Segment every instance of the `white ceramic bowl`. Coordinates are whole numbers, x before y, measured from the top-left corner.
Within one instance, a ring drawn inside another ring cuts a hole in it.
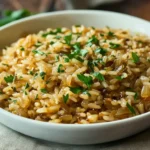
[[[139,132],[149,127],[150,125],[150,112],[138,116],[122,120],[112,122],[82,125],[74,124],[56,124],[37,121],[21,117],[10,113],[0,108],[0,122],[10,128],[17,131],[29,136],[37,138],[56,142],[72,144],[90,144],[101,143],[121,139]],[[37,15],[20,20],[12,23],[1,28],[0,29],[0,46],[1,48],[13,42],[19,38],[19,37],[25,33],[32,33],[50,27],[55,27],[53,28],[65,26],[66,27],[70,27],[75,24],[82,24],[86,26],[94,26],[100,28],[100,27],[109,26],[113,28],[118,28],[129,29],[135,32],[141,32],[150,35],[150,22],[130,16],[112,12],[98,11],[80,10],[82,11],[62,11]]]

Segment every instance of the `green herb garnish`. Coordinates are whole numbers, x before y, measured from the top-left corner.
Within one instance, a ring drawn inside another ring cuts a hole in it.
[[[34,74],[33,71],[29,71],[29,74],[32,75]]]
[[[14,103],[17,103],[17,100],[10,100]]]
[[[29,88],[29,84],[27,83],[26,82],[25,89]]]
[[[89,50],[83,49],[80,51],[81,56],[83,56],[83,57],[87,55],[88,51]]]
[[[11,75],[10,76],[4,77],[5,82],[10,83],[12,83],[14,81],[15,77]]]
[[[98,72],[94,72],[93,74],[97,80],[98,79],[100,81],[105,81],[105,80],[104,76],[100,73]]]
[[[65,36],[64,39],[66,44],[69,45],[71,44],[72,36],[72,34]]]
[[[95,51],[95,53],[99,53],[103,55],[104,56],[107,52],[107,50],[103,48],[97,48]]]
[[[56,62],[60,61],[59,60],[59,56],[58,54],[55,58]]]
[[[42,43],[38,41],[34,46],[36,47],[40,47],[42,44]]]
[[[88,90],[84,90],[82,93],[83,94],[87,94],[85,95],[91,96],[91,95]]]
[[[84,90],[80,87],[69,87],[71,92],[75,93],[73,94],[78,94],[82,92]]]
[[[64,103],[68,103],[67,102],[69,98],[69,94],[65,94],[67,95],[63,95],[63,99]]]
[[[35,73],[34,76],[35,79],[38,75],[38,73]]]
[[[45,53],[39,50],[33,50],[32,52],[35,54],[45,55]]]
[[[89,88],[92,86],[93,82],[93,81],[91,76],[86,76],[83,74],[78,74],[77,76],[80,81],[82,82]]]
[[[50,83],[50,80],[48,80],[47,79],[46,84]]]
[[[46,33],[42,34],[42,37],[45,37],[49,35],[57,35],[57,34],[62,32],[61,28],[57,28],[56,31],[50,31]]]
[[[77,56],[76,59],[81,62],[85,62],[84,61],[81,57]]]
[[[81,27],[81,25],[75,25],[75,27]]]
[[[44,87],[43,89],[41,89],[42,94],[43,93],[47,93],[47,91]]]
[[[81,47],[80,43],[76,43],[73,45],[72,46],[74,49],[71,53],[66,55],[68,58],[69,59],[73,59],[74,58],[81,62],[85,62],[84,61],[80,56],[84,57],[84,55],[85,57],[88,52],[87,50],[83,49],[82,50],[80,49]]]
[[[115,35],[113,32],[109,31],[107,35],[111,37],[114,37]]]
[[[44,72],[40,72],[40,75],[43,80],[44,80],[46,73]]]
[[[139,63],[140,61],[140,59],[138,55],[136,54],[138,53],[132,52],[132,56],[134,64],[135,63]]]
[[[27,93],[28,92],[24,91],[24,94],[27,95]]]
[[[20,49],[22,51],[26,50],[25,49],[25,48],[21,46]]]
[[[87,41],[88,46],[92,46],[93,44],[98,45],[99,45],[99,41],[96,36],[93,35],[88,41],[88,43]]]
[[[56,42],[52,41],[51,40],[50,45],[52,45]]]
[[[63,68],[63,65],[61,64],[59,64],[57,71],[59,73],[63,73],[65,71],[61,68]]]
[[[138,93],[136,92],[135,91],[134,100],[137,100],[138,98]]]
[[[3,63],[1,64],[8,67],[10,65]]]
[[[60,39],[62,37],[58,35],[54,37],[56,38],[54,39]]]
[[[66,62],[69,62],[70,59],[68,58],[64,58],[65,63]]]
[[[16,87],[12,87],[13,91],[16,92],[16,90],[17,92]]]
[[[127,105],[127,107],[130,111],[132,114],[136,115],[136,113],[133,107],[127,102],[126,107]]]
[[[124,78],[121,76],[116,76],[116,79],[120,81]]]
[[[114,43],[110,42],[109,45],[110,43],[110,48],[115,49],[121,47],[121,45],[119,44]]]
[[[101,33],[100,32],[100,36],[104,37],[103,36],[105,35]]]
[[[35,99],[36,101],[38,98],[38,94],[36,94]]]

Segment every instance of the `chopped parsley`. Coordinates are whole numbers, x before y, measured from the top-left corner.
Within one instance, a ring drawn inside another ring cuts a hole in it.
[[[93,82],[93,81],[91,76],[86,76],[83,74],[78,74],[77,76],[80,81],[82,82],[89,88],[92,86]]]
[[[21,46],[20,49],[22,51],[26,50],[25,49],[25,48]]]
[[[35,79],[38,75],[38,73],[35,73],[34,76]]]
[[[59,60],[59,56],[58,54],[55,58],[56,62],[60,61]]]
[[[140,61],[140,59],[138,55],[136,54],[138,53],[132,52],[132,56],[134,64],[135,63],[139,63]]]
[[[110,37],[114,37],[115,35],[113,32],[109,31],[107,35]]]
[[[44,87],[43,89],[41,89],[42,94],[43,93],[47,93],[47,91]]]
[[[138,98],[138,93],[136,92],[135,91],[134,100],[137,100]]]
[[[2,90],[1,92],[0,90],[0,95],[3,94]]]
[[[11,75],[10,76],[4,77],[5,82],[10,83],[12,83],[14,81],[15,77]]]
[[[105,64],[102,59],[103,58],[99,58],[94,60],[89,60],[88,63],[88,65],[91,71],[93,72],[94,70],[94,66],[98,66],[99,64],[99,63],[104,66]]]
[[[120,81],[123,79],[123,76],[116,76],[116,79]]]
[[[110,48],[115,49],[121,47],[121,45],[119,44],[114,43],[110,42],[109,45],[110,43]]]
[[[65,71],[61,68],[63,68],[63,65],[61,64],[59,64],[57,71],[59,73],[63,73]]]
[[[64,59],[65,62],[69,62],[69,58],[67,57],[65,58]]]
[[[54,37],[56,38],[54,39],[60,39],[62,37],[58,35]]]
[[[101,34],[99,35],[103,37],[105,35],[103,33],[99,33]]]
[[[81,57],[77,56],[76,59],[81,62],[85,62],[84,61]]]
[[[136,115],[136,113],[133,107],[127,102],[126,107],[127,105],[127,107],[130,111],[132,114]]]
[[[33,50],[32,52],[35,54],[45,55],[45,53],[39,50]]]
[[[26,82],[25,89],[29,88],[29,84],[27,83]]]
[[[67,45],[71,45],[72,35],[72,34],[68,35],[64,37],[65,42]]]
[[[84,90],[80,87],[69,87],[71,92],[75,93],[73,94],[78,94],[82,92]]]
[[[40,47],[42,44],[42,43],[38,41],[34,46],[36,47]]]
[[[50,31],[41,35],[43,36],[41,37],[45,37],[49,35],[55,35],[59,33],[63,33],[62,32],[61,28],[57,28],[56,31]]]
[[[14,103],[17,103],[17,100],[10,100]]]
[[[64,103],[68,103],[67,102],[69,98],[69,94],[65,94],[67,95],[63,95],[63,99]]]
[[[27,93],[28,92],[24,91],[24,94],[27,95]]]
[[[91,95],[88,90],[84,90],[82,94],[87,94],[85,95],[91,96]]]
[[[19,79],[22,79],[24,77],[20,76]]]
[[[73,59],[74,58],[81,62],[85,62],[84,61],[80,56],[84,57],[85,56],[87,55],[88,51],[89,50],[81,49],[81,47],[80,43],[76,43],[73,45],[72,46],[74,49],[71,53],[66,55],[68,58],[69,59]]]
[[[32,75],[34,74],[33,71],[29,71],[29,74]]]
[[[93,35],[88,41],[88,43],[87,41],[88,46],[92,46],[93,44],[98,45],[99,45],[99,41],[96,36]]]
[[[44,72],[40,72],[40,75],[43,80],[44,80],[46,73]]]
[[[81,56],[83,56],[83,57],[87,55],[88,51],[89,50],[83,49],[80,51]]]
[[[38,98],[38,94],[36,94],[35,99],[36,101]]]
[[[95,53],[99,53],[104,56],[107,52],[107,50],[103,48],[97,48],[95,51]]]
[[[50,80],[48,80],[47,79],[46,84],[50,83]]]
[[[8,67],[10,65],[3,63],[1,64]]]
[[[81,27],[81,25],[75,25],[75,27]]]
[[[51,40],[50,45],[52,45],[56,42],[52,41]]]
[[[95,29],[95,27],[91,26],[92,29]]]
[[[104,76],[100,73],[98,72],[94,72],[93,74],[97,80],[98,79],[100,81],[105,81],[105,80]]]
[[[75,50],[80,50],[81,48],[81,46],[79,42],[75,43],[74,45],[72,45]]]
[[[11,87],[15,93],[17,91],[16,87]]]

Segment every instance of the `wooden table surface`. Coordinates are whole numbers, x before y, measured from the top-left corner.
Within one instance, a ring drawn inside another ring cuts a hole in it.
[[[54,1],[55,5],[55,10],[61,10],[65,9],[65,4],[63,4],[64,0],[5,0],[0,0],[0,10],[11,9],[15,10],[18,9],[24,8],[28,9],[33,12],[38,12],[51,11],[53,7],[52,6]],[[113,11],[120,12],[136,16],[150,21],[150,0],[125,0],[124,1],[117,3],[113,4],[101,5],[96,7],[91,9],[102,10],[108,10]]]

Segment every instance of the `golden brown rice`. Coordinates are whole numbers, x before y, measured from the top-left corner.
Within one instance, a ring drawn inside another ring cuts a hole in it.
[[[71,30],[66,28],[48,29],[45,31],[41,31],[37,34],[32,34],[20,39],[7,48],[3,49],[2,54],[0,57],[0,107],[15,114],[25,117],[46,122],[65,123],[75,123],[82,124],[104,122],[112,121],[126,118],[141,114],[150,111],[150,40],[147,36],[138,34],[132,35],[128,30],[104,28],[100,29],[90,27],[86,27],[82,25],[75,25]]]

